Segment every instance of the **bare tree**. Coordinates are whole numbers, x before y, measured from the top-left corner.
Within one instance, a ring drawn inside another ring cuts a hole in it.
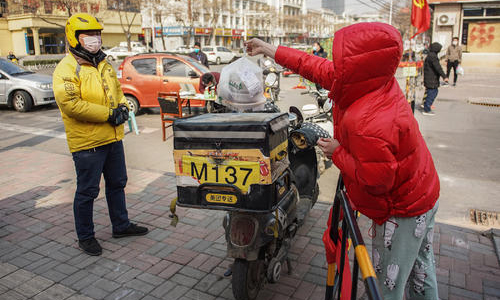
[[[131,29],[134,22],[140,13],[141,1],[139,0],[107,0],[107,6],[108,10],[114,11],[118,12],[121,27],[126,38],[128,51],[131,51],[131,37],[132,39]]]
[[[48,18],[48,16],[55,16],[62,15],[57,13],[57,11],[63,12],[67,17],[71,17],[74,13],[83,12],[88,12],[95,14],[99,12],[100,7],[99,0],[88,0],[84,1],[78,0],[36,0],[14,1],[10,0],[8,3],[9,13],[13,14],[22,13],[30,13],[35,15],[40,19],[47,23],[61,28],[65,28],[65,22],[60,23],[54,20]]]

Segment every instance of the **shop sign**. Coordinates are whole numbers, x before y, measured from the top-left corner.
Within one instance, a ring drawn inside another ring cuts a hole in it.
[[[210,35],[212,32],[212,28],[195,28],[195,35]]]
[[[155,27],[155,37],[161,37],[162,35],[162,31],[160,27]]]
[[[240,29],[233,29],[232,31],[232,35],[235,36],[242,36],[244,30]]]
[[[255,34],[255,30],[251,29],[248,29],[247,32],[247,36],[254,36]]]
[[[177,26],[166,26],[168,27],[163,27],[163,35],[166,36],[175,36],[188,35],[190,29],[189,27]],[[161,37],[161,32],[160,27],[155,27],[156,37]]]
[[[216,28],[215,31],[215,35],[218,36],[222,36],[224,31],[223,28]]]
[[[224,36],[231,36],[232,34],[232,30],[230,29],[226,29],[226,27],[223,31]]]

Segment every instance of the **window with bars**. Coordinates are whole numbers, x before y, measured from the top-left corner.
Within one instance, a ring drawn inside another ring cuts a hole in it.
[[[44,13],[47,14],[52,14],[53,12],[53,5],[52,1],[48,0],[50,1],[44,1]]]

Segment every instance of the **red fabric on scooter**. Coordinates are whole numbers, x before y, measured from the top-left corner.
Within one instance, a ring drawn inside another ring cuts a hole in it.
[[[341,253],[342,229],[338,229],[339,234],[339,238],[336,245],[330,236],[331,222],[333,206],[330,211],[330,215],[327,224],[328,226],[323,235],[322,239],[325,246],[326,257],[328,264],[336,263],[337,271],[340,267]],[[348,250],[346,246],[344,256],[345,254],[344,269],[342,275],[342,281],[341,300],[348,300],[351,298],[352,282],[352,278],[349,260],[348,255]]]

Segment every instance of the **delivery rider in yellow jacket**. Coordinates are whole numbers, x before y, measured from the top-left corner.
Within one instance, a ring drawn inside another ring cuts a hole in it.
[[[101,34],[102,26],[95,17],[84,13],[72,15],[66,22],[65,30],[70,52],[57,66],[53,74],[53,86],[55,97],[63,119],[69,148],[74,160],[77,177],[77,187],[73,205],[76,230],[80,248],[89,255],[101,255],[102,249],[94,236],[93,215],[93,201],[98,196],[101,174],[104,175],[108,209],[112,225],[113,237],[117,238],[134,235],[143,235],[147,233],[147,228],[130,223],[126,207],[124,190],[127,180],[127,175],[122,141],[124,134],[124,123],[128,118],[128,108],[114,69],[105,59],[105,55],[101,49]]]

